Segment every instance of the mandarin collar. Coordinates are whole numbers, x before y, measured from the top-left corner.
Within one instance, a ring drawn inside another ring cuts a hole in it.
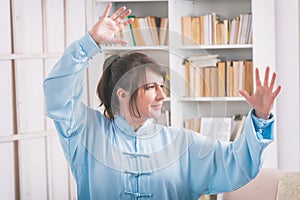
[[[114,122],[116,126],[120,129],[122,133],[135,137],[142,137],[140,136],[147,137],[152,136],[157,133],[157,131],[155,127],[155,125],[152,118],[150,118],[136,131],[131,127],[124,117],[123,117],[119,114],[114,118]]]

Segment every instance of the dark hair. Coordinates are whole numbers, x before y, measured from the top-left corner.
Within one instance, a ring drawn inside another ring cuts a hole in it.
[[[103,68],[103,73],[97,87],[97,93],[100,100],[101,101],[100,106],[104,105],[104,114],[108,119],[112,120],[119,111],[119,101],[116,93],[118,88],[121,88],[130,93],[130,97],[129,104],[131,110],[136,117],[140,117],[140,114],[136,104],[137,89],[143,85],[145,90],[146,78],[145,73],[146,67],[163,76],[164,81],[166,73],[161,66],[155,60],[144,54],[139,52],[133,52],[125,54],[115,54],[107,58],[104,63]]]

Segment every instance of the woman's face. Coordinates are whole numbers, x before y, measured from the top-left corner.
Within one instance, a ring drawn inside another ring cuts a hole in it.
[[[161,114],[161,110],[163,105],[163,101],[165,100],[166,96],[163,90],[164,85],[164,81],[162,76],[159,74],[150,69],[146,68],[146,87],[140,87],[138,90],[136,102],[137,103],[137,107],[140,113],[142,119],[154,118],[158,118]]]

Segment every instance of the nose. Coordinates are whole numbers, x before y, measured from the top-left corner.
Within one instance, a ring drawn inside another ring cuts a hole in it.
[[[166,95],[162,87],[158,86],[157,93],[156,91],[156,96],[157,100],[161,101],[165,100],[166,96]]]

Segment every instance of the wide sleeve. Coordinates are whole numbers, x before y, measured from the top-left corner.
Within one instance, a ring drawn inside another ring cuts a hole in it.
[[[67,158],[69,160],[75,150],[78,140],[78,136],[86,130],[86,126],[88,119],[88,113],[93,112],[87,106],[82,103],[83,85],[86,68],[94,55],[100,52],[100,48],[96,44],[87,32],[80,40],[74,42],[69,46],[60,59],[55,65],[43,83],[46,107],[46,115],[53,120],[60,137],[61,142]]]
[[[190,157],[189,176],[189,180],[192,193],[201,195],[202,194],[214,194],[231,191],[239,188],[254,178],[258,173],[263,163],[266,148],[273,140],[273,130],[274,118],[272,114],[270,120],[263,120],[255,118],[252,111],[250,111],[245,122],[245,126],[244,131],[236,141],[232,142],[214,141],[202,136],[199,133],[194,142],[190,147],[189,151]]]

